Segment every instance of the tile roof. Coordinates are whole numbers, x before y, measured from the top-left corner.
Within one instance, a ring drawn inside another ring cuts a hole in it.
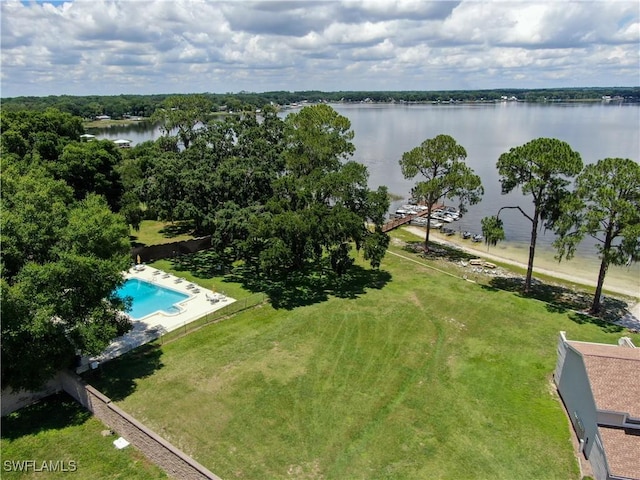
[[[604,427],[599,427],[599,431],[607,457],[607,462],[609,466],[610,474],[617,477],[640,480],[640,430]]]
[[[619,412],[625,412],[635,419],[640,419],[640,348],[621,347],[616,345],[610,345],[576,342],[570,341],[569,344],[575,348],[582,354],[596,404],[597,409]]]

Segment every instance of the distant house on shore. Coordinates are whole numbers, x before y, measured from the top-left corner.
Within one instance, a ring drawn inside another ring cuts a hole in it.
[[[99,115],[95,117],[95,120],[111,120],[111,117],[108,115]]]
[[[628,337],[621,338],[617,345],[572,341],[567,341],[565,332],[561,332],[558,344],[558,356],[554,379],[579,443],[580,451],[589,462],[596,480],[640,480],[640,348],[636,348]]]
[[[119,139],[112,141],[120,148],[130,148],[131,146],[131,141],[126,139]]]

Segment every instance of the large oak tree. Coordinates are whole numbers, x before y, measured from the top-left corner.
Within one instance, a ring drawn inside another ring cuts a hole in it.
[[[103,351],[112,339],[130,328],[129,320],[121,312],[123,305],[113,294],[114,289],[124,281],[121,272],[128,267],[129,257],[128,228],[121,216],[112,213],[103,197],[91,193],[81,201],[74,200],[72,189],[63,182],[52,178],[43,168],[30,167],[26,172],[15,165],[4,163],[2,179],[1,220],[2,244],[1,260],[3,273],[1,281],[2,346],[1,359],[2,385],[18,389],[36,389],[60,369],[71,366],[76,354],[96,355]]]
[[[325,104],[304,108],[298,113],[289,115],[286,120],[284,159],[284,169],[273,183],[273,197],[266,203],[263,213],[255,216],[250,228],[245,250],[245,261],[258,271],[265,274],[277,274],[303,269],[306,264],[327,261],[331,270],[339,274],[345,273],[353,263],[349,253],[353,242],[357,248],[365,246],[365,255],[373,265],[378,267],[389,239],[381,230],[383,214],[388,208],[388,197],[384,186],[374,193],[367,186],[368,174],[365,166],[349,160],[355,148],[351,142],[353,136],[348,119]],[[373,223],[373,232],[367,228],[367,222]]]

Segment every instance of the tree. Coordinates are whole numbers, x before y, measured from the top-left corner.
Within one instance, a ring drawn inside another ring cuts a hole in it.
[[[595,293],[590,312],[597,315],[601,307],[600,302],[604,280],[609,265],[622,265],[637,262],[640,258],[640,165],[629,159],[607,158],[586,166],[578,176],[574,193],[565,199],[561,207],[561,215],[554,225],[558,237],[554,244],[558,252],[558,261],[563,258],[571,259],[575,253],[576,247],[586,235],[595,239],[601,261]]]
[[[2,344],[1,361],[2,387],[9,386],[17,390],[38,388],[59,370],[71,366],[77,353],[92,355],[101,353],[113,338],[130,329],[130,322],[121,312],[123,304],[112,292],[123,282],[122,271],[128,267],[129,259],[128,229],[121,216],[112,213],[102,197],[92,194],[78,202],[73,199],[72,191],[64,182],[53,179],[42,168],[33,168],[27,172],[17,172],[14,165],[5,165],[2,180],[1,218],[2,246],[1,258],[3,273],[0,283],[2,324]]]
[[[486,246],[494,246],[500,241],[504,240],[505,236],[502,220],[495,216],[489,216],[491,217],[486,217],[481,220],[482,231]]]
[[[81,200],[89,193],[95,193],[104,196],[113,211],[119,211],[124,188],[118,167],[122,159],[119,149],[112,141],[104,140],[82,143],[71,143],[65,146],[58,160],[50,163],[50,169],[56,178],[64,180],[73,188],[76,199]]]
[[[509,193],[517,187],[521,188],[523,195],[531,195],[534,207],[533,215],[526,213],[520,206],[512,206],[502,207],[498,213],[504,209],[517,209],[532,224],[527,273],[524,288],[525,294],[530,291],[538,229],[542,220],[546,226],[551,227],[558,215],[561,200],[568,195],[568,191],[565,187],[570,183],[569,178],[578,174],[582,168],[582,161],[579,153],[573,151],[567,143],[557,139],[545,138],[538,138],[518,147],[513,148],[508,152],[501,155],[497,163],[503,195]]]
[[[379,213],[388,209],[388,197],[384,188],[374,193],[367,187],[368,173],[366,167],[353,161],[346,161],[354,150],[349,120],[325,104],[303,108],[299,113],[290,115],[286,118],[284,161],[283,170],[273,182],[273,195],[266,203],[263,212],[253,217],[243,251],[246,263],[262,274],[278,274],[303,270],[308,263],[319,264],[326,261],[331,270],[339,275],[346,273],[354,261],[349,254],[352,242],[359,248],[366,246],[365,254],[373,266],[379,266],[382,257],[381,248],[387,245],[389,239],[381,230],[383,216]],[[374,223],[374,233],[367,229],[367,221]]]
[[[38,160],[51,161],[57,160],[64,146],[71,141],[79,141],[81,135],[84,131],[81,118],[53,109],[48,109],[44,112],[22,111],[3,111],[0,117],[0,130],[2,134],[2,154],[10,153],[15,154],[20,158],[26,158],[30,161]]]
[[[152,121],[161,122],[161,128],[165,135],[170,135],[172,131],[177,130],[177,135],[186,150],[198,134],[199,127],[206,124],[212,109],[212,103],[206,96],[190,94],[191,95],[178,95],[167,98],[163,103],[161,108],[157,109],[151,117]]]
[[[428,217],[430,217],[432,209],[442,198],[459,198],[460,210],[464,212],[466,203],[474,204],[479,202],[484,192],[480,177],[474,174],[473,170],[464,163],[467,155],[465,149],[456,142],[450,135],[439,135],[434,138],[425,140],[421,145],[408,152],[404,153],[400,162],[403,174],[406,179],[412,179],[420,173],[426,180],[418,182],[412,190],[413,197],[426,204]],[[425,242],[425,248],[428,248],[430,229],[430,223],[427,223]]]

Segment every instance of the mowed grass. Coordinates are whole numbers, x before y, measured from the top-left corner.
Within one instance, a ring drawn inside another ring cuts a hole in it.
[[[65,394],[61,394],[49,398],[2,418],[2,437],[0,441],[2,465],[1,479],[54,479],[67,478],[90,479],[162,479],[167,478],[164,472],[131,446],[121,450],[116,449],[112,442],[117,436],[104,436],[100,433],[107,428],[70,397]],[[32,466],[21,472],[14,469],[14,462],[35,460],[38,471]]]
[[[224,479],[576,479],[580,476],[570,440],[570,428],[552,383],[558,333],[565,329],[569,338],[614,343],[621,333],[606,331],[595,324],[575,321],[570,313],[558,311],[541,302],[447,276],[393,255],[386,255],[382,266],[392,277],[383,288],[369,288],[355,298],[337,298],[289,310],[260,307],[198,331],[178,341],[127,356],[104,366],[103,381],[95,384],[126,410]]]
[[[163,222],[152,220],[145,220],[141,222],[140,229],[136,231],[132,229],[130,233],[130,240],[134,246],[138,246],[143,245],[148,246],[169,243],[179,241],[189,240],[193,238],[193,229],[190,224],[183,222]]]

